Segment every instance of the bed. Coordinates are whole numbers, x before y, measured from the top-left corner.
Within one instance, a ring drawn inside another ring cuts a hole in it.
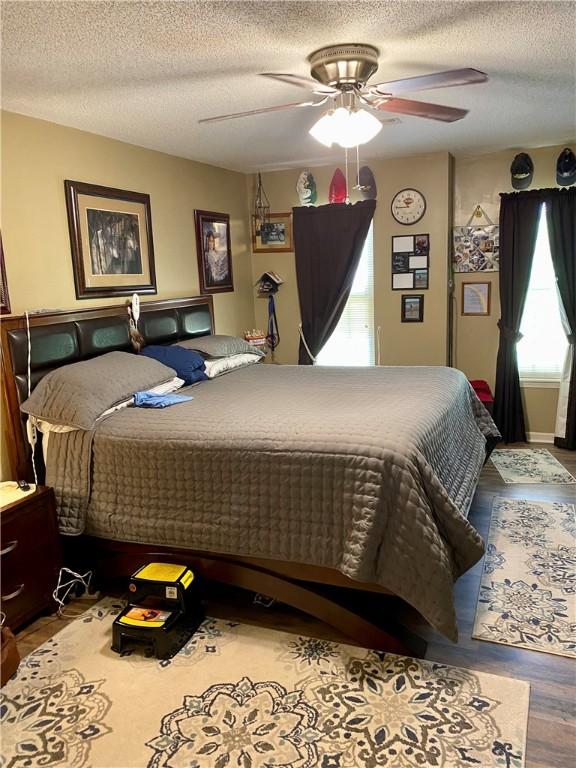
[[[128,408],[102,421],[85,445],[72,435],[51,436],[48,476],[59,498],[61,526],[87,558],[98,556],[106,569],[125,570],[158,552],[178,558],[185,553],[206,575],[265,592],[334,623],[365,644],[396,651],[422,651],[407,635],[375,627],[312,588],[310,583],[340,585],[396,595],[415,607],[437,629],[455,641],[457,633],[452,596],[453,581],[482,557],[483,541],[466,518],[487,452],[499,437],[494,425],[462,374],[454,369],[420,367],[359,369],[256,365],[190,388],[194,399],[162,412]],[[89,316],[35,316],[32,323],[34,384],[53,367],[114,350],[129,350],[121,308],[88,311]],[[213,332],[212,305],[208,298],[146,303],[140,327],[148,342],[167,344]],[[21,437],[19,405],[26,394],[22,328],[15,319],[2,331],[4,364],[9,366],[6,392],[14,399],[10,421],[26,470],[28,459]]]

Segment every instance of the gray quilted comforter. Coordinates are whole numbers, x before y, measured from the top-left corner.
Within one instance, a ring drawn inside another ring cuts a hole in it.
[[[483,552],[483,540],[466,518],[485,457],[486,437],[499,438],[496,427],[459,370],[437,367],[377,367],[366,369],[260,365],[246,368],[192,388],[193,400],[164,410],[124,409],[101,422],[93,432],[80,431],[51,435],[46,480],[57,489],[61,531],[126,541],[182,546],[200,550],[307,563],[336,569],[352,579],[380,584],[412,604],[433,626],[455,641],[457,634],[452,593],[453,581],[478,561]]]

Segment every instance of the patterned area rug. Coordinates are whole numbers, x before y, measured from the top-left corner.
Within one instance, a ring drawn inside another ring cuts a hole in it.
[[[570,657],[576,657],[576,507],[572,504],[499,498],[495,500],[493,510],[473,634],[474,638]]]
[[[110,651],[112,617],[122,606],[107,598],[25,659],[16,677],[3,688],[0,707],[3,736],[3,765],[28,767],[53,766],[107,768],[319,768],[431,768],[458,768],[465,765],[523,768],[529,693],[528,683],[432,663],[208,618],[184,649],[169,662],[159,662],[136,653],[121,657]]]
[[[536,483],[559,484],[576,484],[576,480],[547,449],[503,449],[494,451],[491,456],[492,461],[505,483]]]

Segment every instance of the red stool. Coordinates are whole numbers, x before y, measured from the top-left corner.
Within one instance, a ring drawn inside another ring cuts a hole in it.
[[[488,411],[492,415],[493,409],[494,398],[488,384],[485,380],[470,380],[470,383],[479,399]]]

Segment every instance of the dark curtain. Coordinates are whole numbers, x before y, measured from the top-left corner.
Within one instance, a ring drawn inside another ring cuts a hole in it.
[[[498,323],[500,334],[497,362],[494,409],[494,419],[506,443],[526,441],[526,436],[517,360],[516,345],[521,338],[519,330],[526,298],[538,229],[540,209],[542,203],[541,190],[524,192],[500,194],[501,200],[499,223],[500,227],[500,288],[501,318]]]
[[[318,354],[335,329],[347,301],[364,244],[376,206],[376,200],[364,200],[353,205],[343,204],[333,204],[316,207],[294,207],[293,212],[294,238],[297,278],[303,335],[313,356]],[[301,339],[299,353],[299,364],[308,365],[313,363]]]
[[[576,270],[576,188],[555,191],[545,198],[547,220],[551,252],[558,288],[569,330],[568,339],[572,347],[572,365],[568,401],[565,437],[555,437],[555,443],[560,447],[576,450]]]

